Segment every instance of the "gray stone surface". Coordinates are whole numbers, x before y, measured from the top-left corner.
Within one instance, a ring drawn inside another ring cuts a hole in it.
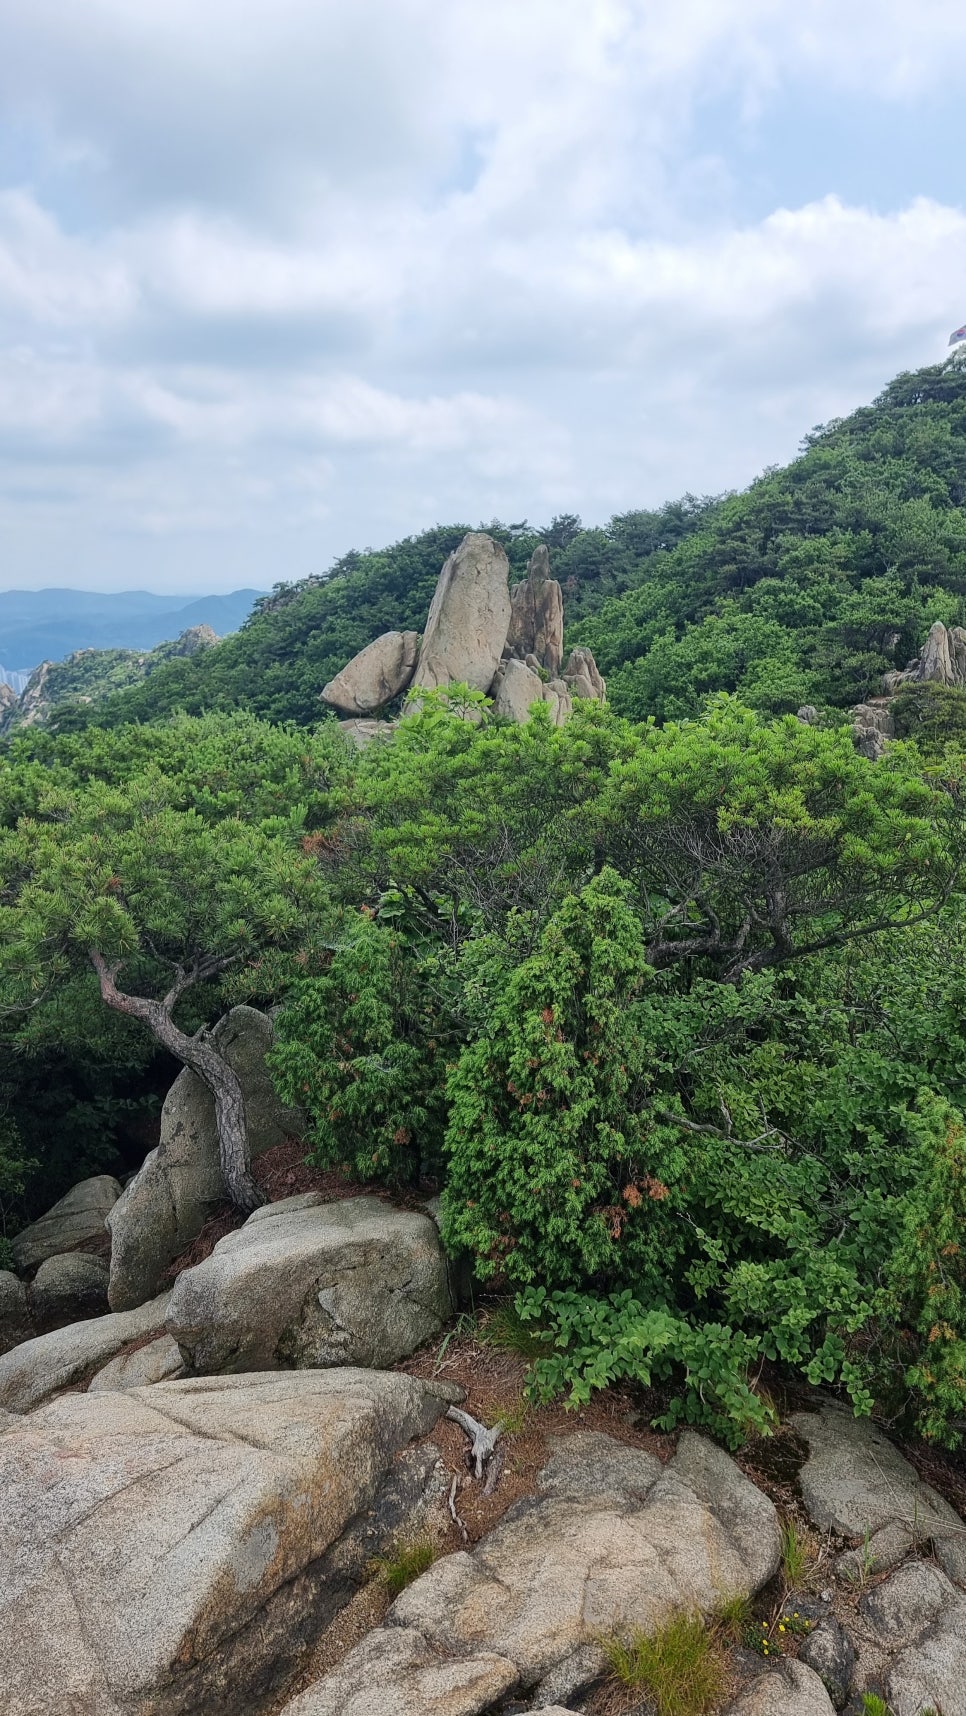
[[[371,1635],[334,1670],[285,1708],[287,1716],[407,1716],[429,1709],[475,1716],[511,1689],[547,1685],[552,1671],[607,1632],[632,1626],[654,1631],[681,1609],[708,1613],[729,1596],[754,1592],[772,1576],[780,1560],[780,1537],[775,1509],[723,1452],[688,1431],[667,1468],[649,1455],[592,1432],[556,1438],[536,1496],[516,1503],[472,1554],[457,1553],[442,1558],[395,1601],[384,1627]],[[445,1689],[420,1681],[434,1663],[453,1675],[453,1703],[431,1701]],[[721,1495],[720,1505],[709,1506],[701,1497],[712,1488]]]
[[[133,1351],[119,1354],[94,1376],[89,1385],[89,1392],[93,1393],[108,1390],[123,1390],[146,1386],[163,1381],[177,1379],[187,1373],[179,1347],[170,1336],[166,1333]]]
[[[324,688],[321,694],[323,700],[348,717],[366,716],[380,709],[405,690],[412,679],[419,653],[420,635],[414,631],[391,631],[382,635],[355,656]]]
[[[96,1317],[108,1310],[109,1265],[102,1257],[82,1252],[69,1252],[47,1258],[40,1266],[29,1290],[30,1306],[38,1328],[43,1330],[61,1323]]]
[[[963,687],[966,683],[966,630],[959,626],[949,628],[937,620],[931,627],[918,656],[912,660],[904,671],[887,673],[884,677],[883,688],[887,695],[892,695],[908,686],[923,683],[934,683],[954,687]]]
[[[352,1651],[339,1668],[285,1706],[285,1716],[431,1716],[477,1716],[515,1688],[518,1678],[514,1663],[495,1652],[483,1651],[459,1658],[448,1658],[417,1630],[399,1625],[375,1629]]]
[[[127,1310],[155,1296],[166,1283],[169,1266],[199,1234],[208,1216],[226,1196],[221,1170],[213,1098],[201,1079],[185,1068],[169,1090],[162,1112],[160,1140],[111,1211],[109,1225],[112,1236],[110,1303],[113,1310]],[[231,1010],[214,1028],[211,1038],[240,1080],[244,1097],[251,1155],[256,1156],[292,1135],[299,1136],[305,1119],[298,1111],[285,1108],[276,1095],[264,1059],[272,1040],[272,1023],[265,1014],[242,1005]]]
[[[572,650],[561,676],[573,697],[603,702],[606,698],[606,684],[597,667],[592,652],[583,646]]]
[[[395,730],[396,722],[374,719],[347,719],[339,722],[340,729],[348,742],[357,750],[363,750],[374,741],[384,741],[390,737]]]
[[[579,1647],[551,1669],[538,1685],[531,1700],[531,1708],[543,1711],[545,1716],[563,1704],[577,1703],[607,1674],[608,1664],[606,1654],[599,1645],[590,1644]]]
[[[72,1249],[78,1245],[103,1235],[107,1216],[121,1194],[120,1183],[110,1175],[99,1175],[78,1183],[43,1216],[14,1237],[12,1246],[16,1267],[22,1271],[31,1270],[47,1258]]]
[[[344,1370],[323,1373],[195,1379],[133,1391],[63,1396],[0,1437],[0,1627],[4,1716],[67,1712],[78,1716],[221,1716],[261,1708],[263,1700],[284,1687],[316,1628],[332,1618],[332,1595],[319,1569],[345,1530],[371,1506],[398,1450],[432,1427],[445,1404],[445,1392],[402,1375]]]
[[[860,1648],[860,1657],[866,1666],[858,1681],[859,1690],[881,1690],[893,1716],[916,1716],[929,1707],[946,1716],[966,1716],[966,1598],[936,1566],[912,1560],[893,1572],[887,1581],[861,1599],[859,1623],[874,1649]]]
[[[549,553],[545,544],[539,544],[531,557],[526,579],[511,590],[511,613],[507,637],[507,646],[513,655],[524,661],[530,655],[553,677],[559,675],[563,659],[564,615],[561,585],[550,577]]]
[[[834,1706],[819,1676],[801,1661],[788,1660],[757,1678],[728,1709],[727,1716],[834,1716]]]
[[[852,1683],[856,1664],[856,1654],[853,1644],[835,1617],[830,1615],[821,1620],[811,1633],[803,1640],[799,1654],[801,1660],[819,1675],[836,1709],[841,1709],[846,1703]]]
[[[30,1313],[25,1285],[12,1272],[0,1269],[0,1354],[32,1337],[36,1332]]]
[[[483,532],[469,532],[443,566],[429,612],[413,683],[428,690],[460,682],[484,693],[489,690],[506,642],[511,610],[508,583],[509,565],[503,548]]]
[[[953,1579],[966,1580],[966,1531],[957,1514],[917,1473],[881,1431],[867,1419],[857,1419],[846,1411],[826,1408],[818,1412],[794,1414],[791,1423],[808,1445],[809,1454],[799,1476],[803,1498],[815,1525],[862,1541],[862,1547],[843,1564],[842,1572],[857,1579],[863,1574],[895,1565],[909,1550],[932,1540],[939,1562]]]
[[[170,1295],[162,1296],[130,1312],[111,1314],[72,1324],[24,1342],[0,1358],[0,1407],[15,1413],[28,1413],[55,1394],[84,1380],[117,1354],[125,1345],[163,1327]]]
[[[495,676],[491,689],[494,715],[515,721],[520,724],[526,723],[531,717],[531,704],[545,702],[545,691],[549,689],[537,674],[521,660],[511,659],[502,662]]]
[[[888,741],[895,737],[894,721],[888,702],[877,703],[865,703],[854,706],[851,711],[854,744],[859,752],[870,760],[877,762],[885,752]]]
[[[446,1265],[436,1224],[423,1212],[401,1211],[372,1196],[326,1204],[318,1194],[307,1194],[261,1208],[241,1228],[221,1239],[208,1259],[177,1277],[166,1326],[195,1371],[202,1373],[342,1364],[391,1365],[437,1333],[453,1310]]]

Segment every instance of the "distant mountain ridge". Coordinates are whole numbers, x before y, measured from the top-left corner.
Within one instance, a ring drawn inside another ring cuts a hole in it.
[[[236,631],[248,616],[262,591],[241,589],[222,595],[206,595],[192,599],[144,591],[109,593],[53,588],[36,591],[0,590],[0,660],[19,675],[31,670],[44,660],[60,661],[79,649],[149,650],[195,626],[208,625],[220,636]]]

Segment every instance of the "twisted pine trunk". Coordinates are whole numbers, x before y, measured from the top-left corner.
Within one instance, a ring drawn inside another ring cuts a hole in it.
[[[226,1060],[209,1044],[181,1031],[171,1018],[171,1008],[184,987],[178,988],[161,1002],[128,994],[118,989],[115,980],[116,973],[98,953],[92,951],[91,960],[99,979],[102,999],[112,1009],[145,1023],[158,1043],[196,1073],[211,1093],[214,1103],[221,1169],[227,1192],[232,1204],[245,1215],[262,1205],[263,1199],[251,1176],[245,1109],[240,1081]]]

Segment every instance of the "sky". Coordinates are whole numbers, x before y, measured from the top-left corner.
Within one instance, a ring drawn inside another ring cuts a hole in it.
[[[304,577],[353,547],[379,546],[440,522],[544,523],[566,511],[590,524],[685,493],[720,493],[793,456],[806,431],[871,399],[897,371],[938,361],[966,312],[966,7],[954,0],[510,0],[72,0],[0,1],[0,588],[150,589],[192,595]]]

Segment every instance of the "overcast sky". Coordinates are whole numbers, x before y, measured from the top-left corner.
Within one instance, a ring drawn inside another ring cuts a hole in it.
[[[458,0],[71,0],[0,0],[0,587],[69,585],[198,593],[305,576],[350,547],[376,546],[439,522],[532,521],[575,510],[589,523],[690,490],[716,493],[792,456],[804,431],[871,398],[896,371],[942,358],[950,330],[966,319],[966,5],[954,0]]]

